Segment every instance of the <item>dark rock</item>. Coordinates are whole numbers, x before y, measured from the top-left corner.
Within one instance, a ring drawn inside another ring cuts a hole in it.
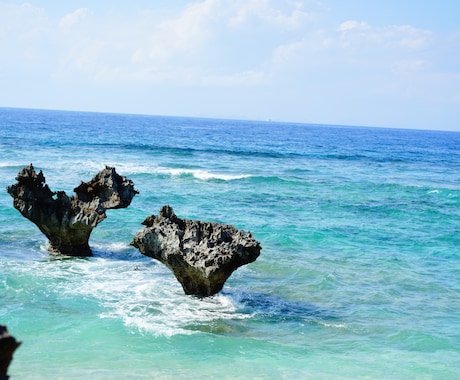
[[[142,254],[158,260],[167,266],[173,273],[182,286],[186,294],[204,297],[213,295],[219,292],[228,278],[238,267],[255,261],[260,254],[261,246],[253,237],[251,233],[238,230],[230,225],[182,219],[178,218],[171,207],[167,205],[161,208],[159,216],[152,215],[142,223],[146,226],[136,234],[131,244],[140,250]]]
[[[9,378],[7,374],[9,366],[13,358],[13,355],[16,349],[20,346],[21,342],[19,342],[12,336],[8,332],[6,326],[0,325],[0,380],[7,379]]]
[[[25,217],[34,223],[46,235],[49,240],[51,252],[73,256],[91,256],[91,252],[88,241],[93,228],[106,217],[106,209],[127,208],[137,192],[132,181],[116,173],[115,168],[107,167],[101,171],[89,182],[83,182],[74,189],[76,195],[68,196],[62,191],[52,192],[45,183],[45,178],[41,170],[38,175],[31,164],[20,171],[16,177],[17,183],[6,188],[8,192],[14,199],[13,205]]]

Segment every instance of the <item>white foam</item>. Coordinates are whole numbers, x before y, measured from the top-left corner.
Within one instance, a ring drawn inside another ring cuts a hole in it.
[[[92,248],[106,251],[115,252],[122,252],[132,248],[131,247],[128,243],[124,242],[113,242],[111,243],[104,244],[98,243],[100,244],[96,243],[91,244]]]
[[[100,316],[104,318],[121,318],[126,326],[144,331],[158,336],[189,335],[196,333],[194,326],[204,324],[208,325],[214,321],[230,319],[244,319],[250,316],[246,314],[239,313],[230,298],[220,295],[204,299],[200,299],[184,295],[178,284],[172,284],[163,277],[161,284],[156,283],[142,284],[131,284],[131,295],[119,301],[114,305],[108,305],[108,310]],[[158,292],[159,287],[163,287],[162,291]],[[128,293],[126,288],[123,293]]]
[[[206,170],[198,169],[174,168],[170,168],[158,167],[157,170],[158,173],[168,174],[172,176],[191,175],[197,179],[206,181],[209,180],[215,180],[213,179],[228,181],[247,178],[251,176],[247,174],[231,174],[213,173]]]
[[[144,165],[134,164],[119,163],[117,164],[113,164],[119,172],[125,175],[134,174],[159,174],[168,175],[173,177],[188,176],[192,176],[197,179],[206,181],[215,179],[227,181],[246,178],[252,176],[248,174],[236,174],[214,173],[207,170],[201,169],[179,168],[175,168],[160,166],[153,164]]]
[[[332,328],[344,329],[347,328],[347,325],[343,323],[336,323],[338,324],[331,323],[327,323],[323,321],[319,320],[318,319],[317,323],[325,327]]]
[[[71,172],[75,172],[74,178],[71,178],[71,184],[80,180],[88,180],[94,175],[106,166],[115,167],[118,173],[128,177],[134,174],[157,174],[168,175],[173,177],[190,176],[202,181],[217,180],[229,181],[247,178],[252,176],[249,174],[234,174],[215,172],[203,169],[175,168],[159,166],[154,163],[143,164],[128,162],[100,162],[92,160],[79,160],[72,163],[70,168],[68,162],[60,164],[58,160],[52,170],[59,173],[62,171]],[[58,178],[56,174],[46,168],[42,168],[37,166],[36,169],[43,169],[46,177],[50,179],[49,186],[59,188],[61,185],[58,180],[62,181],[62,178]]]
[[[61,282],[52,289],[62,295],[87,299],[94,299],[100,306],[99,318],[112,318],[121,320],[127,327],[159,336],[171,336],[179,334],[192,334],[197,333],[197,326],[223,320],[246,319],[251,315],[239,312],[236,305],[230,297],[221,294],[203,299],[185,295],[177,281],[169,270],[147,258],[140,256],[138,260],[123,261],[113,260],[101,257],[51,262],[44,266],[47,277],[66,278],[66,282]]]
[[[23,162],[7,161],[2,161],[4,162],[0,162],[0,168],[7,168],[11,167],[12,168],[24,165],[24,163]]]
[[[201,170],[197,170],[193,175],[198,179],[205,180],[210,180],[215,179],[227,181],[242,179],[251,177],[249,175],[240,174],[242,175],[217,174],[205,171]]]

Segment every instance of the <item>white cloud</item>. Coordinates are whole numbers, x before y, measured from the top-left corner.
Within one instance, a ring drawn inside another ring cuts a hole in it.
[[[45,9],[34,7],[29,3],[25,3],[19,6],[12,4],[0,2],[0,41],[4,39],[13,40],[24,41],[32,39],[35,40],[45,32],[46,32],[49,26],[49,22]]]
[[[17,82],[27,89],[48,82],[66,89],[84,92],[103,87],[140,89],[148,97],[161,89],[174,93],[180,90],[195,93],[222,95],[233,94],[236,99],[254,97],[277,100],[263,109],[278,107],[282,113],[287,106],[292,113],[311,101],[318,106],[332,94],[338,99],[352,97],[364,101],[377,93],[389,99],[399,99],[400,94],[415,98],[430,93],[451,99],[458,95],[459,81],[459,35],[448,36],[409,25],[377,25],[365,19],[339,19],[340,15],[325,10],[319,1],[271,0],[190,0],[186,6],[182,6],[186,1],[175,2],[174,6],[159,6],[153,2],[150,8],[126,7],[127,13],[106,4],[71,10],[68,5],[45,9],[28,4],[5,3],[0,1],[0,69],[4,73],[0,87],[15,88]],[[175,103],[172,94],[171,99],[162,103]],[[196,100],[196,104],[207,102]]]
[[[430,31],[404,25],[392,25],[377,27],[366,22],[350,21],[340,23],[336,29],[324,29],[304,32],[301,38],[280,44],[273,51],[271,65],[274,81],[285,87],[293,88],[303,86],[305,93],[327,94],[328,103],[335,97],[338,106],[343,108],[342,104],[358,104],[362,102],[392,102],[405,101],[430,102],[434,92],[441,94],[439,90],[434,91],[435,83],[444,82],[435,74],[437,61],[442,56],[451,54],[438,48],[435,35]],[[448,91],[435,100],[439,102],[442,97],[449,98]],[[441,87],[449,87],[445,82]],[[452,82],[459,84],[457,79]]]
[[[193,52],[206,41],[210,33],[210,28],[209,24],[214,17],[219,4],[219,0],[206,0],[199,3],[194,3],[188,6],[178,17],[169,19],[163,21],[157,26],[153,26],[153,32],[149,33],[147,39],[147,45],[140,48],[133,54],[132,59],[134,63],[141,63],[147,61],[165,63],[176,54],[181,53]]]
[[[339,63],[343,65],[356,63],[364,65],[370,62],[391,65],[394,70],[408,70],[410,65],[417,69],[429,67],[430,63],[427,57],[408,56],[408,51],[418,51],[430,45],[433,39],[432,32],[404,25],[396,26],[375,27],[364,21],[348,20],[338,25],[336,29],[312,29],[311,15],[322,8],[305,1],[237,0],[205,0],[190,3],[179,12],[161,20],[155,12],[139,12],[126,18],[114,19],[112,14],[93,13],[90,9],[80,8],[55,20],[49,19],[44,9],[34,7],[27,3],[20,6],[8,6],[8,13],[0,24],[0,32],[11,37],[7,44],[11,54],[11,46],[17,46],[16,53],[26,55],[24,59],[36,60],[37,54],[49,55],[49,70],[56,66],[60,70],[54,74],[61,78],[77,79],[80,74],[90,80],[101,78],[107,80],[137,80],[192,81],[192,75],[196,75],[195,83],[260,83],[262,76],[267,80],[273,71],[294,66],[300,68],[326,66]],[[75,27],[85,20],[84,27]],[[253,74],[265,72],[261,77]]]
[[[76,24],[88,14],[88,9],[86,8],[82,8],[75,10],[75,11],[64,16],[59,22],[59,28],[66,30],[72,27]]]
[[[253,74],[260,72],[280,39],[288,37],[290,33],[301,33],[313,13],[304,8],[306,2],[285,0],[281,1],[261,0],[204,0],[189,3],[178,11],[174,8],[165,19],[165,13],[158,13],[153,10],[140,10],[125,17],[117,17],[112,13],[95,12],[88,8],[81,8],[51,19],[45,10],[27,3],[21,6],[11,5],[9,9],[16,17],[5,17],[5,22],[0,24],[0,39],[3,31],[11,39],[7,44],[17,46],[17,54],[22,54],[27,59],[38,62],[36,57],[41,54],[49,62],[43,67],[54,80],[83,81],[157,81],[192,82],[198,84],[221,83],[226,86],[232,83],[259,83],[261,78]],[[17,40],[25,37],[33,39],[34,43],[24,42],[29,46],[21,47]]]
[[[229,26],[235,28],[245,24],[249,24],[257,20],[264,22],[267,25],[295,29],[299,28],[314,17],[315,13],[303,10],[303,3],[288,1],[282,2],[278,1],[274,6],[270,0],[247,0],[233,2],[233,12],[228,22]]]
[[[362,46],[360,47],[373,46],[383,48],[389,48],[398,47],[416,50],[425,48],[432,40],[432,31],[420,29],[407,25],[392,25],[381,27],[373,27],[366,22],[361,22],[350,20],[339,25],[337,29],[343,47]]]
[[[17,5],[0,2],[0,52],[0,72],[7,73],[9,77],[15,77],[14,73],[21,70],[21,76],[29,76],[37,70],[42,74],[42,65],[49,61],[49,55],[42,46],[53,38],[52,31],[52,26],[44,9],[34,7],[28,3]]]
[[[368,68],[390,65],[409,68],[410,67],[425,68],[431,66],[426,57],[417,57],[418,52],[424,55],[424,49],[432,45],[434,36],[431,31],[419,29],[409,26],[396,26],[374,27],[368,23],[350,20],[340,24],[335,30],[322,30],[308,31],[299,39],[280,44],[273,50],[272,61],[275,65],[297,66],[326,65],[332,64],[364,66],[368,64]]]
[[[201,83],[206,86],[223,86],[227,87],[259,85],[262,84],[267,83],[267,79],[264,73],[260,71],[248,71],[246,72],[237,73],[226,75],[213,75],[207,76],[202,79]]]
[[[408,25],[404,25],[400,26],[392,26],[384,28],[384,32],[385,30],[390,41],[392,36],[396,44],[404,48],[412,49],[416,50],[425,48],[432,40],[433,34],[431,31],[427,30],[418,29]]]
[[[146,75],[145,79],[160,78],[172,78],[164,73],[173,69],[182,74],[190,72],[191,68],[195,68],[194,73],[198,76],[194,82],[203,84],[218,83],[225,85],[239,83],[260,83],[261,77],[253,74],[261,72],[261,68],[270,58],[272,49],[276,47],[276,41],[281,38],[280,30],[299,32],[312,15],[303,9],[305,2],[257,0],[205,0],[200,2],[189,4],[178,16],[168,18],[153,26],[147,34],[147,38],[140,42],[131,57],[132,64],[139,68],[138,75]],[[176,80],[181,80],[180,75],[176,75]],[[274,38],[266,38],[270,33]],[[189,81],[189,77],[182,79]]]
[[[351,20],[341,23],[337,29],[340,32],[344,32],[354,30],[360,30],[358,31],[368,30],[372,27],[366,22],[360,22],[352,20]]]

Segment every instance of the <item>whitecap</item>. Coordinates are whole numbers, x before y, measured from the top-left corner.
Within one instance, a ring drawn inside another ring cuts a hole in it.
[[[211,180],[215,179],[219,180],[228,181],[242,179],[251,177],[250,175],[244,174],[239,175],[221,174],[211,173],[206,171],[200,170],[196,170],[193,174],[195,178],[202,180]]]
[[[133,248],[126,242],[112,242],[104,244],[100,243],[95,243],[91,244],[91,248],[98,250],[114,252],[123,252]]]
[[[202,169],[176,168],[160,166],[153,163],[146,164],[113,162],[108,162],[102,165],[100,162],[90,161],[74,163],[76,169],[80,169],[84,167],[86,171],[90,171],[95,173],[101,170],[105,165],[115,167],[118,173],[127,176],[138,174],[157,174],[166,175],[174,177],[191,176],[197,179],[205,181],[212,180],[217,180],[228,181],[242,179],[251,177],[251,174],[231,174],[215,172]]]
[[[22,167],[23,165],[23,163],[20,163],[12,161],[2,161],[4,162],[0,162],[0,168],[11,168]]]
[[[158,167],[157,170],[160,173],[164,174],[168,174],[172,176],[190,175],[197,179],[206,181],[209,180],[219,180],[228,181],[247,178],[252,176],[248,174],[233,174],[213,173],[206,170],[200,169],[171,168]]]
[[[348,327],[347,326],[345,323],[330,323],[319,320],[316,320],[318,321],[314,321],[318,324],[325,327],[330,328],[344,329]],[[310,319],[309,322],[311,322]]]

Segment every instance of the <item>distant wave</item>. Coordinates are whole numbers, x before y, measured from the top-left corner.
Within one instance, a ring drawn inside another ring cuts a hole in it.
[[[197,179],[206,181],[209,180],[219,180],[228,181],[241,179],[251,177],[251,175],[245,174],[233,174],[213,173],[206,170],[198,169],[193,169],[171,168],[162,168],[160,167],[157,169],[159,173],[168,174],[174,176],[186,176],[190,175]]]
[[[125,175],[134,174],[157,174],[175,177],[193,177],[193,178],[205,181],[214,180],[229,181],[242,179],[252,177],[250,174],[234,174],[213,172],[203,169],[182,168],[180,167],[176,168],[151,165],[136,165],[119,163],[114,165],[120,173]]]
[[[181,168],[165,167],[153,165],[115,162],[100,162],[88,160],[89,161],[77,161],[73,162],[70,168],[68,163],[60,165],[58,161],[53,168],[49,167],[43,167],[34,163],[34,167],[38,170],[43,170],[46,176],[52,178],[49,172],[53,170],[64,171],[64,169],[66,173],[87,171],[87,177],[80,179],[88,179],[106,166],[110,166],[115,167],[118,173],[122,175],[129,176],[135,174],[146,174],[161,175],[175,177],[192,177],[199,180],[206,181],[214,180],[229,181],[243,179],[252,177],[252,175],[240,173],[234,174],[230,173],[214,172],[203,169]],[[22,168],[29,163],[20,164],[9,163],[0,163],[0,168]],[[51,182],[50,186],[55,186]]]
[[[25,163],[11,162],[8,161],[4,162],[0,162],[0,168],[19,168],[17,169],[24,167],[24,166],[29,164],[30,163],[24,164]]]

